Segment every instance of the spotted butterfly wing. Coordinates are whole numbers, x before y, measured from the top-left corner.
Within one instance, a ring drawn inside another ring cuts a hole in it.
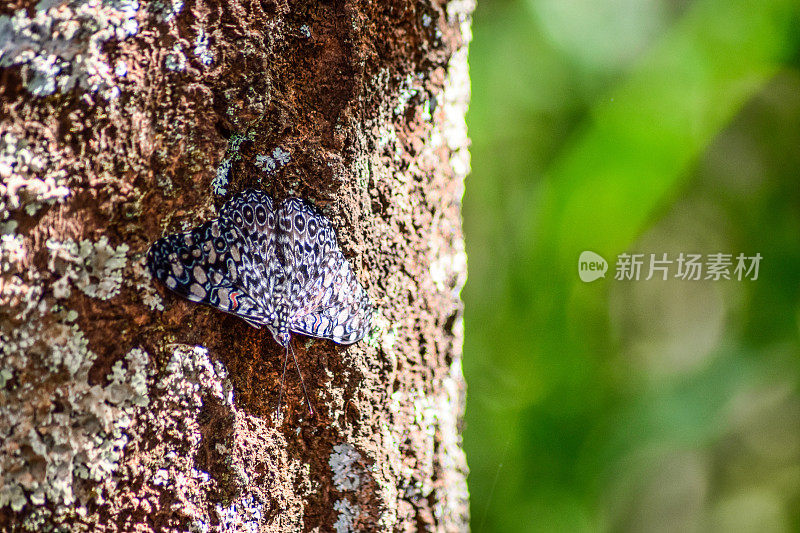
[[[331,339],[340,344],[351,344],[363,338],[370,330],[372,308],[367,294],[354,278],[352,270],[341,268],[335,271],[338,262],[335,256],[342,253],[337,251],[329,260],[323,277],[314,282],[319,296],[308,307],[299,310],[292,318],[290,324],[291,330],[306,335]]]
[[[368,296],[356,279],[348,263],[338,247],[334,231],[328,220],[299,199],[289,199],[280,207],[279,222],[278,247],[283,248],[290,274],[289,290],[294,304],[289,320],[289,329],[305,335],[330,339],[341,344],[348,344],[358,341],[366,335],[371,324],[372,309]]]
[[[263,320],[264,325],[269,325],[277,321],[278,315],[276,303],[276,294],[285,282],[285,271],[276,259],[277,223],[272,200],[266,193],[254,190],[246,190],[232,197],[220,210],[220,220],[225,220],[239,234],[237,244],[243,252],[232,258],[243,285],[262,309]]]
[[[334,230],[325,217],[299,199],[289,199],[275,209],[269,196],[260,191],[248,190],[234,196],[221,208],[220,217],[188,232],[170,235],[155,242],[148,255],[148,265],[154,277],[181,296],[239,316],[255,326],[266,325],[280,344],[288,344],[289,330],[346,344],[360,340],[369,330],[372,310],[369,299],[338,248]]]
[[[242,244],[239,235],[226,219],[222,217],[187,232],[168,235],[154,243],[148,253],[148,265],[153,276],[173,291],[192,301],[212,306],[226,312],[240,316],[256,326],[269,318],[263,307],[246,289],[247,280],[241,274],[237,259],[242,256]]]

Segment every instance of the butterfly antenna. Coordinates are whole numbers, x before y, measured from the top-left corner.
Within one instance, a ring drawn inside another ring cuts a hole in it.
[[[304,381],[303,376],[291,344],[291,339],[287,346],[291,352],[298,374],[300,378],[302,387],[309,411],[310,416],[314,416],[314,412],[309,399]]]
[[[280,419],[280,413],[282,402],[282,398],[285,385],[285,379],[288,362],[289,354],[289,343],[285,347],[285,353],[283,369],[280,385],[280,390],[276,414]]]

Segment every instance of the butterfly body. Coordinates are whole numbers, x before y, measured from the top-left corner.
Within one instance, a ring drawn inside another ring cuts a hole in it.
[[[234,196],[221,208],[219,217],[187,232],[168,235],[155,242],[148,253],[148,266],[153,276],[173,291],[186,298],[238,316],[257,327],[266,326],[280,345],[288,346],[292,332],[327,339],[342,344],[350,344],[363,338],[370,328],[372,309],[369,299],[339,248],[333,228],[325,217],[299,198],[290,198],[276,206],[267,194],[257,190],[246,190]]]

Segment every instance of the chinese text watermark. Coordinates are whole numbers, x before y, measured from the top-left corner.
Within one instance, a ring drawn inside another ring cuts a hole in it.
[[[762,256],[759,252],[754,255],[722,253],[698,254],[682,252],[676,255],[667,253],[655,254],[638,253],[633,254],[621,253],[616,258],[614,279],[632,281],[658,279],[666,281],[671,278],[682,280],[734,280],[738,281],[747,280],[754,281],[758,279]],[[585,251],[580,255],[578,268],[580,280],[590,282],[604,276],[609,266],[604,258],[593,252]]]

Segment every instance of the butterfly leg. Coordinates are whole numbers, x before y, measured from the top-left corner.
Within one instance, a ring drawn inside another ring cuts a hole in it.
[[[241,318],[247,322],[247,323],[256,328],[259,329],[261,328],[261,324],[253,320],[243,317],[240,316]]]

